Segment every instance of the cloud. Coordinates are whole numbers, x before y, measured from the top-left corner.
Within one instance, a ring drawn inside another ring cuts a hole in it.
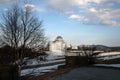
[[[0,4],[11,3],[20,1],[18,0],[0,0]]]
[[[69,16],[69,19],[76,19],[80,20],[84,18],[84,16],[82,16],[75,14],[73,14]]]
[[[9,2],[12,0],[0,0],[0,3],[4,3]]]
[[[25,11],[31,12],[34,11],[35,5],[31,4],[26,4],[24,5]]]
[[[83,1],[75,0],[50,0],[49,5],[52,9],[64,12],[64,11],[69,10],[71,10],[73,7],[84,6],[87,4],[88,0],[81,0]]]
[[[96,24],[104,25],[115,26],[120,26],[120,20],[119,22],[120,18],[120,14],[119,16],[120,10],[120,9],[109,9],[111,8],[107,9],[102,9],[104,8],[100,9],[102,8],[98,9],[90,8],[92,9],[89,9],[88,13],[90,13],[86,16],[84,17],[88,20],[87,23]]]
[[[39,12],[43,12],[45,10],[32,4],[25,4],[24,6],[25,10],[26,12],[26,10],[30,12],[38,11]]]
[[[89,5],[90,4],[94,3],[98,4],[104,1],[105,0],[50,0],[49,5],[50,7],[56,10],[65,11],[63,10],[68,10],[75,7],[85,7]]]
[[[71,13],[66,14],[70,16],[67,18],[71,19],[82,20],[85,24],[100,25],[116,26],[120,26],[120,6],[119,6],[120,4],[120,0],[50,0],[49,5],[51,8],[51,9],[64,14],[67,12],[73,12]]]
[[[95,13],[93,12],[97,12],[98,11],[94,8],[90,8],[89,11]]]

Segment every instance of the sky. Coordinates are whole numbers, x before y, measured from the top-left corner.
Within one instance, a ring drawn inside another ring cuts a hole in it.
[[[27,7],[31,8],[34,13],[36,14],[33,14],[39,18],[39,19],[43,21],[43,28],[44,26],[46,36],[50,42],[51,41],[53,40],[58,36],[62,36],[65,41],[67,44],[78,45],[84,45],[82,44],[89,45],[97,45],[116,46],[120,46],[120,4],[120,0],[0,0],[0,14],[3,12],[7,11],[9,8],[9,6],[15,3],[19,4],[22,8]]]

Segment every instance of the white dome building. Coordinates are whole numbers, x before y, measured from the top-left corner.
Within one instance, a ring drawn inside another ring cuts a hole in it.
[[[65,43],[62,37],[61,36],[57,36],[57,38],[52,42],[51,42],[49,47],[50,51],[55,52],[64,51],[65,49],[66,44]]]

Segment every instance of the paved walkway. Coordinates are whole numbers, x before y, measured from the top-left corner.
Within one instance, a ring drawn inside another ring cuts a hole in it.
[[[49,78],[49,80],[120,80],[120,70],[110,69],[103,68],[91,67],[80,67],[82,68],[78,68],[74,69],[67,73],[62,74]]]

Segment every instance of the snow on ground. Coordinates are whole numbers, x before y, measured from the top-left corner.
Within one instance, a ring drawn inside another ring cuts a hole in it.
[[[42,64],[53,63],[54,62],[65,61],[64,57],[65,59],[64,52],[49,52],[48,51],[47,56],[41,56],[41,57],[46,59],[44,60],[40,60],[40,57],[39,59],[40,55],[39,57],[32,59],[30,59],[26,60],[25,64],[22,66],[26,66],[37,65]]]
[[[60,64],[49,66],[41,67],[29,69],[25,69],[21,71],[21,76],[30,75],[37,75],[35,76],[40,75],[41,75],[45,73],[46,72],[51,72],[59,68],[58,67],[58,66],[63,65],[65,64],[63,63],[64,64]]]
[[[42,64],[45,64],[58,62],[65,61],[65,59],[60,59],[62,60],[57,60],[45,62],[40,63]]]
[[[102,53],[98,55],[97,54],[97,59],[100,60],[108,60],[113,59],[120,58],[120,52],[105,52],[107,53]]]
[[[65,56],[64,57],[64,52],[50,52],[46,53],[49,55],[46,57],[46,60],[52,60],[60,58],[64,58]]]
[[[29,59],[27,60],[25,65],[22,66],[32,66],[37,65],[48,64],[53,63],[60,62],[64,61],[63,62],[65,61],[64,57],[65,59],[64,52],[48,52],[47,54],[49,55],[45,56],[45,61],[40,61],[39,58]],[[25,69],[21,71],[21,76],[30,75],[40,75],[45,73],[46,72],[50,72],[55,70],[58,69],[58,66],[66,64],[64,63],[59,64],[61,63],[57,64],[56,64],[48,66],[33,68],[29,69]]]
[[[65,55],[65,52],[63,51],[57,51],[53,52],[50,51],[46,52],[46,53],[50,55],[50,54],[54,55],[58,55],[59,56]]]
[[[120,53],[120,52],[105,52],[107,53],[102,53],[97,56],[106,56],[115,55],[119,55]]]
[[[114,55],[112,56],[106,56],[98,58],[96,59],[101,60],[108,60],[113,59],[120,58],[120,55]]]
[[[40,65],[47,64],[60,62],[64,62],[66,60],[64,59],[59,59],[61,60],[57,60],[47,61],[43,61],[37,62],[36,60],[32,61],[29,63],[25,65],[22,66],[29,66]]]
[[[111,67],[115,67],[120,68],[120,64],[94,64],[94,66],[100,66]]]

